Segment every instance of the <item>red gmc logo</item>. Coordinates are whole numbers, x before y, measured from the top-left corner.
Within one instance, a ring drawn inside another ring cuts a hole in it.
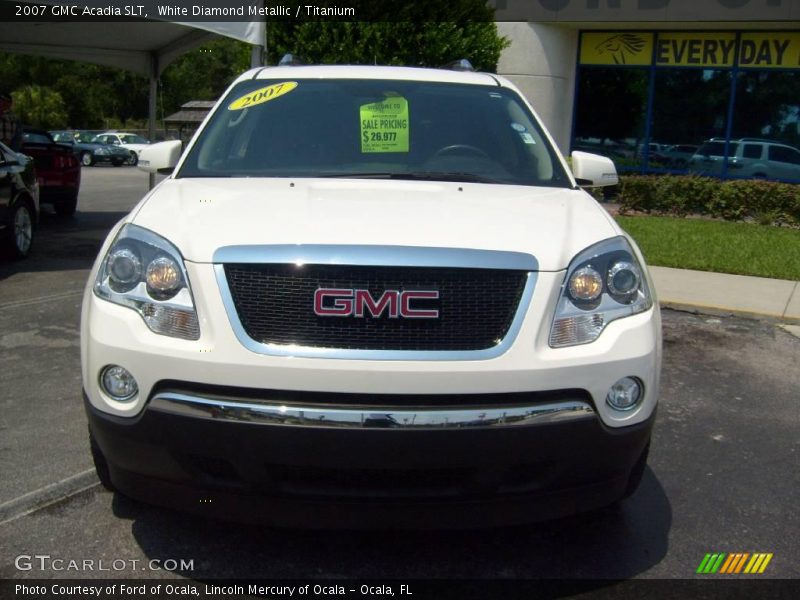
[[[439,309],[415,308],[413,304],[415,300],[439,299],[439,292],[434,290],[386,290],[377,300],[365,289],[318,288],[315,292],[314,299],[314,313],[319,316],[355,317],[362,318],[366,316],[377,318],[388,312],[388,318],[434,319],[439,317]]]

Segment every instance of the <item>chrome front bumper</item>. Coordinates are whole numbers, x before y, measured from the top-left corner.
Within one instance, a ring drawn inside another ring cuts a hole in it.
[[[163,392],[155,395],[149,403],[149,410],[157,411],[181,416],[248,423],[310,427],[335,427],[365,429],[399,428],[404,429],[445,429],[514,427],[594,418],[595,414],[591,405],[582,401],[568,401],[520,406],[461,408],[424,408],[398,409],[382,406],[357,408],[306,406],[276,403],[261,403],[234,401],[172,392]]]

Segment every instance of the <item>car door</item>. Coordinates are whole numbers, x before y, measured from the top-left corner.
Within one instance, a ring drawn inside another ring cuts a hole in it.
[[[20,164],[17,155],[4,145],[0,144],[0,230],[7,222],[9,217],[11,204],[14,199],[17,189],[17,179],[23,168]]]
[[[12,175],[9,164],[9,158],[4,150],[0,147],[0,224],[4,224],[7,216],[7,211],[11,201],[13,175]]]
[[[769,177],[781,179],[800,179],[800,151],[787,146],[773,145],[769,147],[769,161],[772,172]]]

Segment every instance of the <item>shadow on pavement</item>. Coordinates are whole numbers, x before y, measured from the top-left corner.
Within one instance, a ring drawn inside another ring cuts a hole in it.
[[[648,467],[638,493],[620,505],[569,518],[522,527],[485,530],[430,532],[389,531],[380,532],[306,531],[287,531],[202,519],[138,503],[117,494],[113,500],[114,515],[132,521],[132,534],[149,559],[193,559],[193,569],[177,573],[198,580],[221,578],[347,578],[370,579],[404,578],[495,579],[551,578],[624,579],[641,574],[660,562],[666,555],[672,519],[671,505],[657,477]]]
[[[48,214],[46,207],[42,212],[39,224],[34,234],[34,241],[30,256],[23,260],[15,261],[0,255],[0,281],[18,273],[90,269],[109,230],[128,213],[124,212],[107,212],[103,211],[87,212],[78,211],[72,218],[61,218],[53,214]]]

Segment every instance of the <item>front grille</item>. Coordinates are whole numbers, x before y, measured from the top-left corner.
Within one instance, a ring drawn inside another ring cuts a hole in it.
[[[525,287],[528,272],[518,270],[423,267],[390,267],[323,265],[251,264],[225,264],[224,269],[233,302],[243,327],[249,337],[260,343],[357,350],[420,350],[455,351],[488,349],[498,344],[509,330]],[[314,312],[314,293],[319,288],[368,289],[375,299],[388,290],[435,290],[440,293],[437,301],[418,301],[418,308],[437,308],[440,318],[426,319],[333,317],[319,317]]]

